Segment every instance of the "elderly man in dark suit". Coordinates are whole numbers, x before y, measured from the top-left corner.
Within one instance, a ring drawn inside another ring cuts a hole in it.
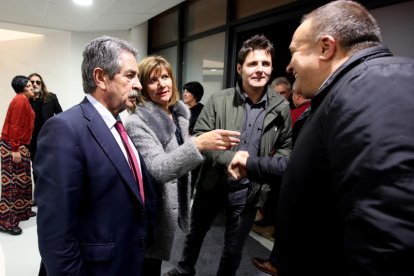
[[[36,195],[38,206],[38,236],[40,253],[48,275],[140,275],[148,233],[152,223],[155,197],[145,165],[126,135],[123,140],[119,127],[120,123],[119,113],[131,104],[128,98],[130,91],[142,89],[139,81],[135,49],[127,42],[111,37],[100,37],[87,44],[83,54],[82,70],[83,86],[86,96],[81,103],[47,121],[40,133],[38,140],[38,149],[33,168],[38,176]]]

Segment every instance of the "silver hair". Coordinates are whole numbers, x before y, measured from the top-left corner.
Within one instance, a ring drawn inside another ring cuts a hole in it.
[[[273,88],[274,87],[277,85],[281,84],[285,84],[290,92],[291,90],[292,92],[292,86],[289,80],[285,77],[277,77],[279,78],[275,78],[272,82],[270,86]]]
[[[129,52],[136,57],[137,55],[137,51],[133,45],[126,41],[113,37],[103,36],[93,40],[87,44],[83,52],[83,59],[81,67],[83,87],[85,93],[88,94],[93,93],[97,87],[93,75],[94,68],[100,68],[107,73],[111,81],[117,73],[119,73],[121,66],[119,58],[122,52]]]

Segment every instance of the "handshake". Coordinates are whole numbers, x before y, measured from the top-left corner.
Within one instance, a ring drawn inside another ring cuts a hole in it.
[[[206,150],[229,150],[234,147],[238,145],[240,141],[238,137],[240,136],[240,132],[220,129],[216,129],[202,134],[199,136],[195,137],[195,143],[197,148],[200,152]],[[228,167],[228,172],[230,176],[236,180],[239,180],[247,176],[246,165],[249,155],[247,151],[237,151],[231,162]]]
[[[250,154],[246,151],[237,151],[235,155],[230,163],[228,167],[228,172],[231,177],[236,180],[240,180],[242,178],[247,177],[247,172],[246,168],[247,160]]]

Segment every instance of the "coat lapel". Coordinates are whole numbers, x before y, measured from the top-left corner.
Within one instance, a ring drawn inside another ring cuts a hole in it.
[[[120,175],[124,182],[143,206],[142,200],[139,194],[138,185],[135,180],[133,176],[132,172],[126,159],[123,153],[111,132],[100,115],[89,101],[85,98],[81,104],[82,111],[83,109],[84,116],[88,122],[87,126],[94,138],[100,146],[105,153],[109,160],[114,166]]]

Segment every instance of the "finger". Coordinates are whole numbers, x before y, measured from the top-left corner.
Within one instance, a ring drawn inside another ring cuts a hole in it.
[[[218,145],[217,144],[216,150],[227,150],[228,148],[226,146]]]
[[[233,179],[237,180],[238,176],[238,175],[235,170],[234,170],[230,168],[229,167],[228,171],[230,175]]]
[[[230,177],[235,180],[238,180],[238,178],[237,174],[236,174],[232,172],[230,172]]]
[[[226,135],[229,136],[237,136],[237,137],[241,135],[241,133],[237,131],[226,131]]]
[[[236,146],[238,146],[239,143],[235,142],[226,142],[226,148],[230,149]]]
[[[240,132],[238,131],[228,130],[218,129],[217,132],[222,135],[229,136],[240,136]]]
[[[227,148],[230,149],[238,145],[238,143],[234,142],[228,142],[227,144]]]
[[[240,139],[235,137],[227,137],[228,141],[232,143],[239,143],[240,141]]]

